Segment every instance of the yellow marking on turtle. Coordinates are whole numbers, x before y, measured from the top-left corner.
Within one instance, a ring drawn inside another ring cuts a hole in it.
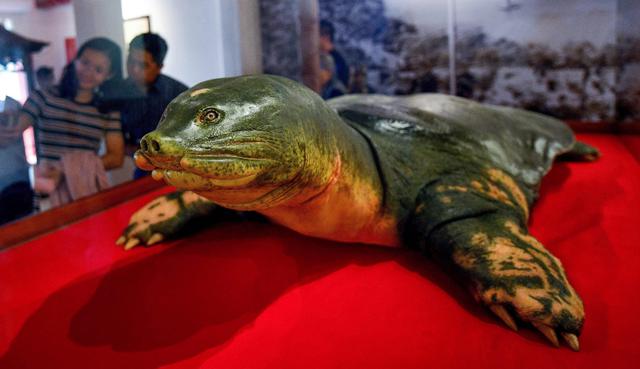
[[[522,318],[527,320],[541,322],[549,325],[553,325],[553,318],[560,316],[565,310],[578,319],[585,317],[582,302],[568,282],[557,259],[546,250],[536,239],[522,231],[514,222],[506,221],[505,228],[518,239],[533,247],[524,249],[516,245],[513,239],[502,237],[490,237],[486,234],[481,232],[473,234],[470,239],[471,248],[479,248],[486,251],[482,253],[489,264],[489,273],[497,279],[507,277],[537,277],[543,283],[541,288],[524,285],[518,285],[511,292],[497,287],[484,288],[476,285],[476,295],[488,305],[499,303],[511,304]],[[475,259],[470,249],[458,249],[453,253],[453,258],[457,265],[472,273],[480,261]],[[558,299],[559,291],[552,286],[549,279],[550,276],[561,281],[570,293]],[[546,307],[541,303],[545,300],[551,302],[551,310],[548,316],[540,317],[539,313]],[[546,268],[539,264],[539,259],[545,263]],[[555,261],[557,268],[552,265]]]
[[[498,187],[490,183],[487,184],[488,189],[485,193],[492,198],[498,201],[513,207],[513,204],[506,193],[498,188]]]
[[[482,183],[477,180],[473,180],[472,182],[471,180],[471,185],[474,189],[479,190],[483,190],[483,186]]]
[[[130,223],[136,223],[136,226],[128,233],[133,236],[142,231],[151,225],[161,222],[176,216],[181,209],[179,203],[175,198],[170,200],[165,196],[164,196],[149,204],[135,213],[131,218]],[[190,191],[185,191],[181,195],[184,205],[188,207],[192,202],[204,200],[203,198],[195,193]]]
[[[203,89],[193,90],[195,91],[191,92],[190,97],[194,97],[199,95],[202,94],[209,92],[212,89],[206,88],[201,88]]]
[[[566,280],[563,275],[558,275],[552,267],[551,263],[555,263],[563,271],[563,267],[561,261],[546,250],[542,244],[536,239],[530,235],[522,231],[522,229],[515,223],[511,221],[505,222],[505,227],[514,235],[524,242],[531,246],[536,254],[540,259],[544,260],[549,267],[556,275],[556,277],[566,282]]]
[[[445,204],[449,204],[453,202],[452,201],[451,197],[447,196],[442,196],[441,198],[440,196],[440,201]]]
[[[451,191],[462,192],[468,192],[468,188],[463,186],[453,185],[440,185],[436,187],[436,191],[439,192]]]
[[[472,236],[471,241],[472,245],[477,246],[487,246],[489,243],[489,238],[487,234],[483,233],[477,233]]]
[[[199,201],[210,201],[205,198],[205,197],[201,196],[194,192],[190,191],[185,191],[181,196],[183,201],[186,207],[187,205],[187,208],[189,204]]]
[[[495,168],[490,168],[487,172],[491,180],[496,182],[504,186],[511,194],[514,198],[518,205],[521,207],[525,214],[525,219],[529,218],[529,207],[525,196],[521,189],[511,176],[510,176],[503,171],[499,169]]]
[[[476,233],[471,238],[471,245],[487,251],[488,259],[490,263],[490,272],[497,276],[529,276],[532,274],[542,274],[543,270],[538,267],[534,264],[528,263],[533,261],[533,257],[525,251],[515,245],[510,239],[503,237],[497,237],[490,239],[488,235],[484,233]],[[465,254],[467,250],[454,254],[454,258],[460,265],[467,266],[472,266],[475,261],[471,259]],[[506,269],[505,265],[510,265]]]
[[[514,206],[507,193],[502,190],[495,185],[491,183],[477,180],[473,180],[469,183],[473,188],[475,190],[482,194],[487,196],[497,201],[505,204],[509,206]]]

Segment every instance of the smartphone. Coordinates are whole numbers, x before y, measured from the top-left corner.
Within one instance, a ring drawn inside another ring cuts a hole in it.
[[[16,119],[10,119],[15,117],[20,110],[21,106],[20,102],[14,99],[9,96],[6,96],[4,101],[0,101],[0,124],[6,126],[10,124],[15,124]]]

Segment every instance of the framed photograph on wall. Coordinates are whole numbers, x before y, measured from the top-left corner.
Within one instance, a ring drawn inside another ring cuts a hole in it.
[[[143,16],[123,20],[124,30],[125,45],[128,45],[133,38],[139,34],[149,32],[151,31],[150,20],[150,16]]]

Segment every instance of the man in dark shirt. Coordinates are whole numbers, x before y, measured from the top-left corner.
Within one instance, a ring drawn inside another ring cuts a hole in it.
[[[130,42],[127,63],[128,78],[124,82],[126,99],[122,105],[122,126],[128,153],[132,153],[138,146],[141,138],[147,133],[155,129],[167,105],[178,95],[187,89],[186,85],[172,78],[161,73],[168,46],[165,40],[157,34],[151,33],[145,33],[137,36]],[[136,169],[133,178],[138,178],[150,173]]]
[[[347,92],[350,82],[350,71],[349,66],[343,56],[335,47],[334,41],[335,33],[335,29],[332,23],[327,20],[321,20],[319,28],[320,30],[320,36],[319,40],[321,56],[321,69],[326,66],[327,63],[322,60],[323,54],[329,55],[332,59],[332,75],[331,77],[333,86],[327,86],[333,91],[326,91],[327,95],[322,97],[327,98],[339,96]]]

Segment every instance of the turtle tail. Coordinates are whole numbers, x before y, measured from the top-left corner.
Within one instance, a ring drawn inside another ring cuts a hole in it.
[[[589,162],[597,160],[601,155],[600,151],[596,147],[592,146],[580,141],[576,141],[572,148],[568,152],[561,154],[558,158],[559,160],[568,161],[589,161]]]

